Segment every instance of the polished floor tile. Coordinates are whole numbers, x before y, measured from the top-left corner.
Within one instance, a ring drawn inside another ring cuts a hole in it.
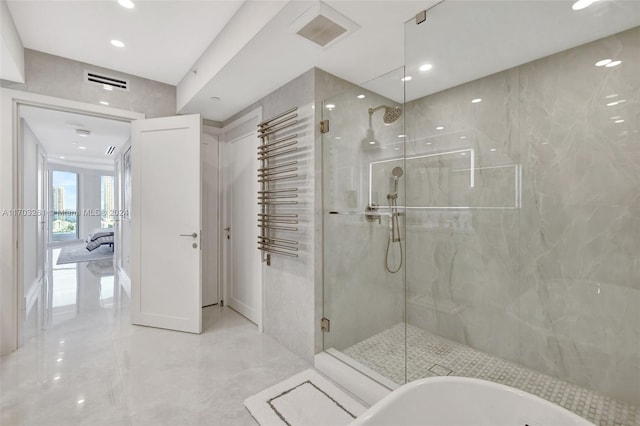
[[[130,325],[127,295],[113,286],[113,277],[93,276],[87,272],[86,264],[76,264],[59,271],[53,269],[48,287],[53,295],[57,286],[65,292],[44,308],[44,328],[28,334],[24,345],[19,350],[0,359],[0,425],[256,425],[243,404],[244,399],[297,373],[310,367],[308,363],[287,350],[269,336],[259,333],[256,326],[229,308],[216,306],[203,309],[203,333],[198,335]]]

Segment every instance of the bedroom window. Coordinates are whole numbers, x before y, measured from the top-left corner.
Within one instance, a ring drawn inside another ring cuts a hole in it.
[[[52,171],[51,187],[52,197],[52,241],[57,242],[78,239],[78,174],[73,172],[59,171]]]
[[[114,180],[114,176],[101,176],[101,228],[114,228],[114,210],[115,206]]]

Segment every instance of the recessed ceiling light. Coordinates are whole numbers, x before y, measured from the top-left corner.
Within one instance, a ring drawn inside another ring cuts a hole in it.
[[[104,105],[108,106],[109,104],[109,102],[103,101],[98,102],[103,105]]]
[[[86,401],[83,399],[78,399],[77,402],[78,404],[82,404]]]
[[[411,76],[407,76],[401,79],[402,82],[403,80],[403,82],[412,80],[412,77]]]
[[[104,83],[103,87],[105,90],[112,91],[113,89],[113,87],[109,85],[105,84]]]
[[[398,135],[398,138],[404,138],[407,136],[403,134],[400,135]]]
[[[617,61],[609,62],[609,63],[604,66],[606,67],[614,67],[622,63],[623,62],[619,60],[615,60]]]
[[[332,111],[331,110],[335,108],[335,105],[333,104],[328,104],[325,106],[328,110]]]
[[[356,97],[359,99],[364,99],[365,97],[365,95],[363,94],[361,94]]]
[[[572,5],[572,9],[575,11],[581,10],[586,8],[599,0],[578,0]]]
[[[430,64],[427,63],[422,65],[419,68],[420,71],[427,71],[432,69],[434,67]]]
[[[76,134],[81,137],[86,137],[90,136],[91,132],[89,130],[81,129],[76,129]]]
[[[604,59],[595,63],[595,66],[600,67],[604,66],[612,62],[612,60],[610,59]]]
[[[475,99],[474,99],[470,102],[475,103],[479,103],[483,100],[481,98],[477,98]]]
[[[436,130],[442,130],[445,128],[443,126],[440,126],[436,127]]]
[[[369,141],[370,146],[371,145],[375,145],[377,143],[374,141]]]
[[[620,120],[615,120],[614,123],[621,123],[625,121],[624,119],[618,119]]]
[[[86,150],[87,148],[84,146],[79,146],[78,149],[82,150]]]
[[[493,152],[497,151],[497,149],[495,148],[491,148],[490,151]]]
[[[130,0],[118,0],[118,2],[122,7],[126,8],[131,9],[135,7],[135,4]]]
[[[125,46],[125,44],[121,41],[113,39],[112,38],[111,43],[113,46],[121,48]]]

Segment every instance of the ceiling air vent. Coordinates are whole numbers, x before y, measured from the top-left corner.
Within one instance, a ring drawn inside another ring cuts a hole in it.
[[[298,17],[287,30],[325,49],[352,33],[358,30],[360,26],[325,3],[321,2],[317,2]]]
[[[348,30],[333,21],[322,15],[318,15],[312,20],[298,31],[297,34],[323,47],[324,47],[331,42],[347,31]]]
[[[108,155],[114,155],[116,148],[115,146],[109,146],[106,151],[105,154]]]
[[[111,90],[116,89],[128,91],[129,89],[129,81],[119,78],[96,73],[91,71],[85,71],[85,83],[96,84],[103,86],[107,90]]]

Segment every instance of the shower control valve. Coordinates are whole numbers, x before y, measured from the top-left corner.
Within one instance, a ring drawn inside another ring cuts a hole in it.
[[[378,204],[376,203],[372,203],[365,208],[365,216],[368,222],[373,222],[377,220],[380,225],[381,223],[381,218],[380,214],[377,213],[378,209]],[[373,213],[375,214],[370,214]]]

